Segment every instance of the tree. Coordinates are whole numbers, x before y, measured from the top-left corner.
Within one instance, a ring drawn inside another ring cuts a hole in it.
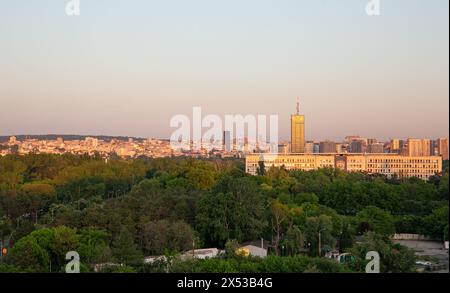
[[[31,212],[33,215],[35,223],[37,223],[38,217],[38,213],[49,207],[50,204],[56,200],[56,192],[53,186],[48,184],[32,183],[27,184],[23,185],[20,193],[18,199],[23,207],[29,212]]]
[[[303,192],[300,193],[294,196],[294,200],[295,204],[300,205],[307,202],[313,204],[317,204],[319,203],[319,199],[318,196],[313,193]]]
[[[28,272],[49,272],[49,257],[47,251],[41,247],[33,236],[25,236],[18,241],[13,247],[10,255],[12,263],[16,266]]]
[[[441,239],[441,240],[445,237],[444,233],[448,233],[449,215],[449,207],[450,206],[446,205],[441,207],[434,210],[431,214],[424,218],[425,232],[428,235],[436,239]]]
[[[247,177],[241,178],[234,178],[226,176],[217,183],[212,192],[200,199],[197,206],[197,213],[196,217],[197,227],[205,242],[208,245],[223,247],[227,239],[235,239],[239,241],[248,240],[253,240],[260,236],[262,230],[266,225],[264,214],[263,200],[259,192],[258,187],[254,181]]]
[[[390,213],[380,209],[374,206],[368,206],[359,212],[356,217],[359,223],[359,227],[360,227],[359,231],[363,233],[369,231],[373,231],[385,235],[391,235],[395,233],[395,229],[394,220]]]
[[[304,247],[306,238],[305,234],[300,230],[298,226],[291,226],[287,231],[285,239],[284,244],[286,247],[287,253],[290,255],[295,255],[300,253],[303,252]]]
[[[283,235],[282,234],[286,229],[286,225],[289,220],[290,213],[289,208],[281,203],[277,200],[273,200],[270,206],[271,219],[272,227],[272,235],[273,243],[276,249],[276,254],[279,255],[279,250],[280,240]]]
[[[141,241],[145,252],[150,255],[163,255],[166,251],[173,252],[182,252],[193,248],[194,236],[194,232],[190,226],[182,221],[172,222],[165,220],[158,221],[153,221],[145,224],[140,234]]]
[[[110,234],[105,231],[92,228],[85,228],[80,231],[78,251],[83,262],[89,264],[102,263],[106,263],[111,261],[112,257],[112,253],[110,248],[108,244],[110,238]]]
[[[440,183],[438,189],[439,193],[439,197],[444,200],[449,200],[449,175],[448,170],[440,179]]]
[[[142,252],[138,250],[133,238],[133,236],[126,228],[122,228],[120,233],[117,238],[113,241],[112,246],[112,251],[113,255],[120,263],[127,264],[135,264],[139,263],[143,261],[143,257]]]
[[[186,178],[191,182],[194,187],[195,188],[199,190],[208,190],[214,185],[215,181],[214,175],[215,173],[211,170],[200,168],[195,168],[190,168],[186,174]]]
[[[406,273],[413,272],[415,263],[415,259],[414,251],[398,244],[393,244],[391,240],[385,235],[378,234],[373,232],[369,232],[365,234],[362,242],[357,244],[351,249],[349,251],[352,255],[356,256],[356,262],[350,265],[355,269],[360,271],[364,271],[368,260],[365,259],[366,255],[369,251],[376,251],[380,256],[380,272],[385,273],[391,272],[394,273]]]
[[[311,255],[319,255],[319,234],[320,232],[321,251],[322,253],[327,246],[331,248],[335,245],[335,240],[331,233],[332,229],[332,225],[331,216],[321,215],[317,217],[308,217],[306,220],[304,233],[305,233],[307,243],[310,250]]]
[[[52,253],[56,256],[56,265],[59,267],[63,266],[66,262],[65,258],[68,251],[77,251],[79,243],[79,236],[77,235],[75,230],[68,227],[63,226],[59,226],[54,228],[54,238],[51,244],[51,249]]]
[[[341,232],[339,236],[339,248],[340,252],[343,252],[354,245],[354,238],[355,232],[352,228],[350,224],[350,223],[347,222],[343,224],[343,227]]]

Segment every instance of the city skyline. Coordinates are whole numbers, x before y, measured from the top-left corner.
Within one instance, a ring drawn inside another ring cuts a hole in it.
[[[197,0],[188,2],[134,1],[134,5],[114,1],[81,1],[81,16],[67,17],[63,4],[47,1],[12,1],[0,4],[0,43],[2,50],[0,57],[0,135],[39,134],[79,134],[168,138],[173,130],[169,124],[171,117],[178,114],[188,114],[193,106],[201,106],[207,112],[223,116],[227,114],[277,114],[280,118],[280,140],[288,140],[290,136],[290,119],[297,95],[301,97],[302,113],[307,117],[308,129],[304,140],[336,140],[351,134],[377,138],[383,141],[398,137],[431,138],[447,137],[449,132],[448,91],[448,1],[435,0],[424,5],[422,1],[384,1],[379,17],[366,16],[364,1],[282,1],[274,8],[271,1],[230,1],[218,3]]]

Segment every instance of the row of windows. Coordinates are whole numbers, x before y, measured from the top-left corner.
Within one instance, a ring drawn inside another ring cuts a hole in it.
[[[369,174],[370,173],[389,174],[404,174],[408,175],[415,174],[424,174],[433,175],[440,172],[437,169],[433,170],[418,170],[414,169],[405,171],[404,170],[398,171],[400,170],[382,169],[368,169]]]
[[[369,159],[369,163],[438,163],[438,160],[434,159]]]
[[[432,169],[438,168],[438,164],[420,165],[414,164],[416,165],[408,164],[368,164],[368,168],[410,168],[420,168],[427,169],[434,168]]]
[[[438,165],[410,165],[388,164],[384,165],[380,164],[368,164],[367,168],[369,171],[373,169],[397,169],[403,170],[408,169],[415,170],[434,171],[438,170]],[[287,166],[304,167],[315,167],[317,164],[309,163],[294,163]],[[348,164],[346,169],[365,169],[362,164]],[[326,166],[327,167],[334,167],[334,164],[330,162],[322,162],[317,165],[320,167]],[[283,164],[271,162],[264,162],[265,165],[280,166]],[[260,163],[247,163],[247,166],[258,167]]]
[[[347,169],[363,169],[363,165],[361,164],[349,164],[347,167]]]

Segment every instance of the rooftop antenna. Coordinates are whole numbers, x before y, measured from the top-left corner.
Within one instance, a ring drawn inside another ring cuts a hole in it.
[[[297,115],[299,115],[300,109],[300,101],[298,96],[297,99],[297,109],[296,107],[297,111]]]

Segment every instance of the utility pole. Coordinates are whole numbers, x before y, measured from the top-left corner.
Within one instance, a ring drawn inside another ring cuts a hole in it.
[[[320,258],[321,255],[321,230],[319,230],[318,237],[318,252]]]
[[[321,255],[321,232],[326,230],[325,227],[324,229],[320,229],[318,235],[318,248],[319,258]]]

